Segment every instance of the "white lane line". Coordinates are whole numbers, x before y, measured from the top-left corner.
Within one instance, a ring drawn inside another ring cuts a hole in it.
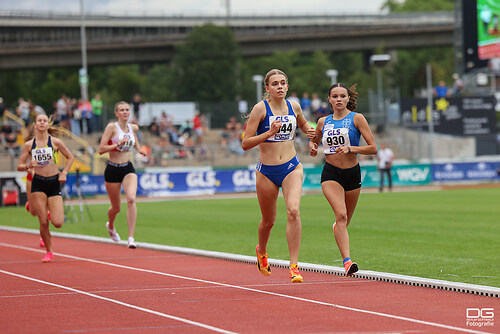
[[[54,283],[10,272],[6,271],[0,269],[0,273],[24,279],[43,284],[56,287],[62,289],[67,290],[81,294],[98,299],[110,302],[130,308],[156,315],[162,317],[171,319],[185,323],[195,326],[201,327],[215,332],[231,334],[236,332],[229,331],[212,326],[197,322],[171,315],[159,312],[138,306],[133,305],[113,299],[104,297],[94,294],[72,288]]]
[[[85,258],[59,253],[54,253],[54,255],[60,256],[82,261],[105,265],[118,268],[153,274],[186,280],[221,286],[253,292],[265,294],[316,304],[333,307],[345,310],[367,314],[410,322],[424,325],[469,333],[489,334],[489,332],[480,331],[437,323],[426,321],[400,316],[361,309],[335,304],[309,299],[262,290],[255,289],[247,287],[228,284],[172,274],[145,269],[122,265]],[[8,244],[0,242],[0,246],[38,252],[42,252],[41,250],[17,245]]]

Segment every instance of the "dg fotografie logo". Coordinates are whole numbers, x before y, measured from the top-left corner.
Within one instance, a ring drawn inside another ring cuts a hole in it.
[[[466,325],[473,327],[494,327],[494,308],[466,308]]]

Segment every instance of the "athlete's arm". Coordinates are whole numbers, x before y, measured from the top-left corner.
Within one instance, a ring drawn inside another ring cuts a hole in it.
[[[356,113],[353,120],[354,122],[354,126],[359,130],[367,144],[368,145],[362,146],[351,146],[349,150],[353,153],[368,155],[377,154],[377,148],[375,140],[367,121],[365,117],[361,113]]]
[[[53,138],[53,142],[56,149],[64,155],[66,159],[66,163],[64,168],[61,172],[59,176],[59,181],[61,182],[65,182],[67,174],[72,165],[74,161],[74,157],[73,155],[66,146],[61,140],[57,138]]]
[[[22,149],[21,155],[20,155],[17,167],[18,172],[19,171],[27,171],[31,168],[33,167],[31,161],[31,160],[27,163],[26,161],[30,153],[30,151],[33,141],[29,139],[24,145]]]
[[[257,129],[259,124],[265,117],[266,112],[263,100],[255,105],[250,114],[244,136],[242,142],[242,147],[245,151],[254,147],[258,145],[277,133],[281,127],[281,121],[273,121],[271,125],[269,130],[259,135],[256,135]]]
[[[115,127],[113,123],[109,123],[106,127],[100,142],[98,153],[102,155],[102,154],[113,151],[114,150],[118,147],[118,143],[114,144],[108,145],[108,143],[114,134],[115,130]]]

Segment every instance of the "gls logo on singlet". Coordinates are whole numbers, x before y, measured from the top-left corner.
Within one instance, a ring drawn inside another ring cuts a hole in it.
[[[284,141],[293,140],[296,128],[296,117],[291,115],[277,116],[269,116],[269,124],[272,124],[273,121],[279,121],[282,123],[281,127],[276,134],[268,139],[270,141]]]
[[[52,160],[53,155],[53,151],[52,147],[45,147],[41,148],[37,148],[32,150],[32,157],[36,162],[38,167],[42,167],[48,165]]]
[[[322,141],[324,148],[324,154],[334,154],[337,147],[342,146],[347,146],[351,145],[349,137],[349,129],[344,127],[335,129],[333,124],[327,124],[324,129]]]

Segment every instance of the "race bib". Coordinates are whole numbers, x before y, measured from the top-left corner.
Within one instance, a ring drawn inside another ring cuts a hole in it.
[[[296,127],[296,117],[291,115],[277,116],[269,116],[269,127],[275,119],[281,121],[281,127],[277,133],[273,136],[268,139],[268,141],[276,141],[274,142],[282,141],[286,141],[293,140],[295,135]]]
[[[47,165],[52,161],[53,157],[53,151],[52,147],[46,147],[42,148],[38,148],[32,149],[31,155],[32,155],[33,160],[35,160],[38,167],[42,167]]]
[[[123,139],[126,139],[126,142],[122,145],[118,145],[117,150],[120,151],[130,151],[133,146],[134,146],[135,142],[135,138],[134,136],[129,134],[130,133],[120,133],[118,137],[118,143],[121,143]]]
[[[334,128],[333,124],[329,124],[324,126],[322,141],[324,149],[324,154],[334,154],[336,149],[340,146],[350,146],[349,132],[349,128]]]

